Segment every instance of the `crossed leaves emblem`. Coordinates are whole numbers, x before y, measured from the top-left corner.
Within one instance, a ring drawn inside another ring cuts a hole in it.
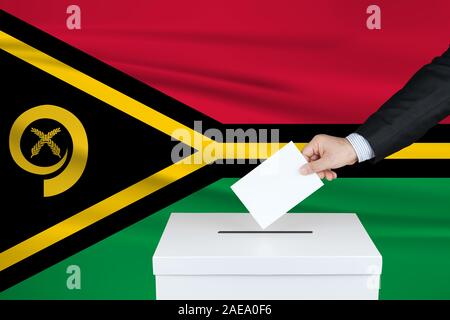
[[[31,158],[39,154],[41,149],[44,145],[47,145],[50,149],[52,153],[60,158],[61,158],[60,151],[60,149],[56,143],[52,140],[51,139],[57,134],[61,131],[60,128],[56,128],[50,131],[46,134],[45,134],[41,131],[35,128],[31,128],[31,132],[38,136],[40,140],[32,147],[31,152]]]

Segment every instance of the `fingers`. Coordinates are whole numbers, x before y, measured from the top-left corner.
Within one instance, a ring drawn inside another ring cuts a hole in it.
[[[320,159],[310,162],[304,165],[300,168],[300,173],[304,175],[307,175],[315,172],[317,173],[322,171],[329,170],[330,166],[326,158],[320,158]]]
[[[318,175],[320,179],[325,179],[325,178],[329,181],[335,180],[337,177],[337,173],[331,170],[326,170],[318,172],[317,171],[317,175]]]
[[[337,173],[331,170],[326,170],[317,173],[320,179],[324,179],[325,178],[329,181],[331,181],[337,178]]]
[[[313,155],[310,157],[305,156],[305,158],[307,161],[308,162],[314,161],[318,159],[319,159],[319,155],[313,154],[315,155]]]
[[[314,155],[314,148],[312,144],[312,141],[309,143],[303,148],[302,153],[306,158],[309,158]]]
[[[316,172],[322,180],[325,178],[330,181],[337,178],[337,174],[330,169],[335,166],[330,159],[330,157],[325,154],[326,149],[331,154],[335,153],[336,146],[336,140],[337,138],[324,135],[317,135],[303,148],[302,153],[309,162],[300,168],[300,173],[303,175],[307,175]]]
[[[320,138],[319,135],[317,135],[303,148],[302,153],[305,157],[310,158],[314,155],[315,155],[315,150],[317,149],[317,145]]]
[[[326,177],[328,181],[332,181],[332,180],[336,179],[337,175],[336,172],[330,170],[326,170],[325,173],[325,177]]]
[[[310,168],[309,163],[305,164],[300,168],[300,173],[303,175],[307,175],[313,173],[312,169]],[[323,178],[322,176],[321,179]],[[319,175],[319,172],[318,173]]]

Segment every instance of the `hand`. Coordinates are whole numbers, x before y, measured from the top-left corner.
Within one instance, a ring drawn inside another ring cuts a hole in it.
[[[318,174],[321,179],[325,178],[330,181],[337,178],[337,174],[331,169],[336,169],[347,165],[351,165],[357,162],[357,155],[353,147],[347,139],[321,134],[316,136],[303,148],[302,153],[309,162],[300,168],[300,173],[304,175],[310,174],[314,172]]]

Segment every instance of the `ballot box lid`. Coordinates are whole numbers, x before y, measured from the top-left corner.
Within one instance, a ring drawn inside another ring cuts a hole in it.
[[[262,230],[249,214],[239,213],[172,213],[167,224],[153,257],[153,271],[155,275],[258,275],[295,274],[313,275],[348,274],[360,275],[381,273],[382,257],[355,213],[288,213],[266,229]]]

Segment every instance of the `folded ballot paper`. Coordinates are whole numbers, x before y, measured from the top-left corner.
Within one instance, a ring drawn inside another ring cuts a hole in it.
[[[300,174],[299,168],[307,162],[304,157],[292,141],[263,162],[253,170],[230,187],[248,210],[253,217],[262,228],[265,229],[299,203],[321,187],[323,183],[316,173],[305,176]]]

